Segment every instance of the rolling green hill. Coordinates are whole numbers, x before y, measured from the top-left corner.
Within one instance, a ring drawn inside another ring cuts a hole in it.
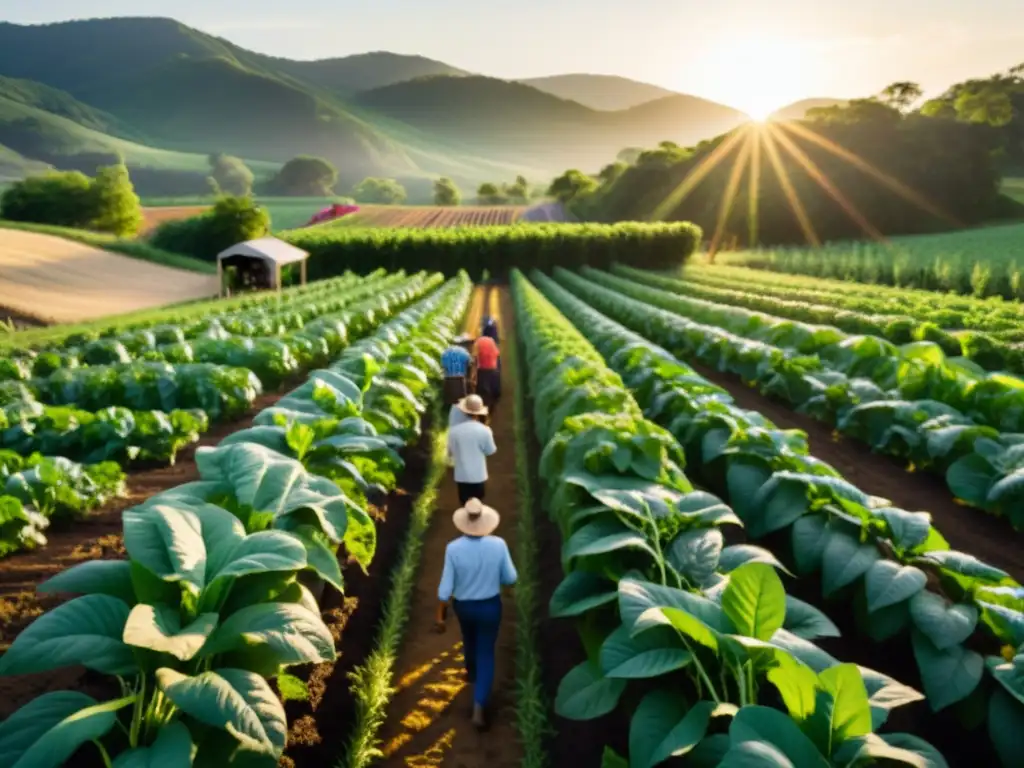
[[[742,112],[692,96],[672,95],[625,110],[612,112],[593,110],[576,102],[558,98],[527,85],[478,76],[449,77],[439,76],[413,80],[358,94],[353,103],[399,120],[424,131],[457,140],[489,156],[546,167],[578,166],[592,171],[611,161],[624,146],[653,146],[666,139],[688,145],[731,129],[749,119]]]
[[[585,74],[568,74],[518,80],[522,83],[562,99],[574,101],[595,110],[611,111],[628,109],[658,99],[679,94],[661,87],[617,76]]]
[[[321,155],[338,166],[342,191],[366,175],[390,175],[428,195],[430,179],[446,174],[465,188],[522,174],[539,182],[573,164],[593,170],[611,161],[623,146],[651,146],[665,139],[690,144],[730,129],[745,118],[735,110],[692,97],[672,95],[619,111],[599,111],[520,83],[475,76],[436,60],[380,52],[316,61],[295,61],[257,54],[168,18],[113,18],[28,26],[0,22],[0,144],[8,149],[8,170],[16,168],[13,157],[88,171],[120,154],[132,168],[182,175],[172,194],[201,194],[208,153],[223,152],[250,159],[259,176],[298,154]],[[650,86],[620,79],[573,77],[568,80],[594,97],[601,84],[615,83],[620,98],[625,91],[655,95]],[[167,181],[133,173],[133,178]],[[160,194],[145,186],[143,194]]]

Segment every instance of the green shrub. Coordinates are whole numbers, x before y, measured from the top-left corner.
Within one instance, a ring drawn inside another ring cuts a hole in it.
[[[299,156],[288,161],[267,185],[267,192],[274,195],[322,197],[331,196],[338,177],[337,169],[328,161],[322,158],[309,156]]]
[[[885,327],[884,332],[885,338],[895,344],[900,345],[910,343],[913,339],[913,334],[916,324],[914,320],[907,318],[898,318],[888,323]]]
[[[680,267],[696,248],[702,237],[700,227],[687,223],[564,224],[560,223],[483,227],[414,229],[313,228],[282,233],[281,238],[311,253],[308,268],[309,279],[320,279],[340,274],[347,270],[364,273],[377,269],[417,271],[424,269],[437,270],[451,276],[464,269],[477,279],[488,269],[493,277],[505,278],[511,268],[552,270],[556,265],[572,269],[587,265],[607,269],[614,261],[646,269],[670,269]]]
[[[997,341],[987,334],[976,332],[963,332],[960,336],[964,356],[989,371],[1006,370],[1009,364],[1012,348],[1005,344]]]
[[[0,197],[0,217],[12,221],[43,224],[106,232],[124,237],[136,234],[142,221],[141,205],[132,185],[127,169],[121,164],[98,169],[96,178],[92,179],[77,171],[53,172],[27,178],[13,184]]]
[[[353,195],[358,202],[374,204],[396,205],[405,201],[407,197],[407,191],[399,182],[393,179],[369,177],[359,183],[353,190]]]
[[[213,262],[220,252],[237,243],[265,236],[270,230],[271,220],[267,210],[259,206],[249,197],[224,196],[219,199],[210,211],[188,219],[166,222],[158,228],[151,239],[152,245],[157,248]]]
[[[914,339],[918,341],[929,341],[939,345],[947,356],[957,357],[964,355],[960,340],[955,336],[944,330],[936,324],[931,322],[924,322],[917,327],[914,333]]]
[[[440,206],[456,206],[460,204],[461,200],[461,193],[454,181],[448,177],[443,177],[434,182],[434,204]]]

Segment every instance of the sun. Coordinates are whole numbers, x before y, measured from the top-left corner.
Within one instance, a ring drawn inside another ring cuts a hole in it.
[[[774,111],[808,96],[808,77],[816,63],[807,46],[796,41],[778,38],[741,35],[732,36],[713,47],[701,62],[703,79],[716,94],[719,100],[744,112],[758,123],[768,119]]]

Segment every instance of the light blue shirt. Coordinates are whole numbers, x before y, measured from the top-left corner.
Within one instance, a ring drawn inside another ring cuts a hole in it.
[[[471,354],[465,348],[458,346],[452,346],[443,351],[440,361],[445,377],[453,377],[466,376],[472,359]]]
[[[458,601],[490,599],[498,595],[502,585],[516,584],[517,575],[507,544],[502,538],[495,536],[475,537],[463,536],[447,544],[443,570],[438,595],[440,601],[446,602],[453,597]]]
[[[449,429],[447,446],[448,454],[454,465],[454,478],[457,483],[485,483],[488,478],[486,457],[493,455],[497,450],[491,428],[479,422],[470,420]]]

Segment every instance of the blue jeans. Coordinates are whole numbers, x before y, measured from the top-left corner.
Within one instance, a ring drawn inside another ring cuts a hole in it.
[[[460,627],[463,638],[463,649],[469,682],[474,685],[474,703],[485,707],[490,697],[495,673],[495,647],[502,615],[502,605],[500,595],[484,600],[454,601],[454,608]]]

